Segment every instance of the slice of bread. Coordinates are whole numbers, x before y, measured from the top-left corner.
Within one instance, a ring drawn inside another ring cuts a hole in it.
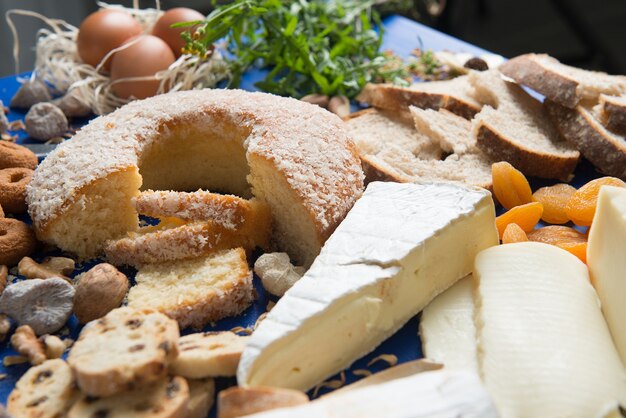
[[[621,135],[626,135],[626,95],[622,96],[614,96],[600,95],[599,101],[601,106],[600,119],[603,124],[610,130]]]
[[[71,406],[78,394],[70,367],[66,362],[60,359],[48,360],[37,366],[32,367],[19,379],[7,400],[7,411],[13,417],[35,417],[48,418],[65,416],[67,409]]]
[[[352,115],[346,122],[357,146],[368,182],[377,180],[403,182],[428,181],[434,180],[459,182],[489,188],[491,184],[490,160],[474,146],[468,121],[447,111],[423,110],[412,106],[409,117],[413,118],[412,125],[407,124],[406,116],[399,117],[387,111],[372,108]],[[421,127],[416,129],[416,113]],[[463,154],[454,154],[455,150]],[[441,159],[447,153],[452,154]]]
[[[518,82],[535,90],[551,100],[569,108],[573,108],[582,100],[596,100],[600,94],[618,95],[626,92],[626,78],[618,76],[609,75],[605,73],[585,70],[565,65],[545,54],[526,54],[514,58],[501,65],[499,69],[502,73]]]
[[[308,403],[309,399],[305,393],[291,389],[272,387],[256,387],[252,388],[236,387],[232,387],[220,392],[218,396],[218,418],[236,418],[274,409],[290,407]]]
[[[168,376],[147,386],[130,390],[110,397],[101,398],[83,397],[69,410],[67,418],[83,418],[90,417],[97,418],[101,417],[106,418],[180,418],[187,417],[187,411],[189,396],[189,387],[184,378]]]
[[[469,120],[480,110],[481,106],[472,95],[472,87],[468,81],[467,76],[461,76],[450,80],[415,83],[408,87],[403,87],[390,84],[367,84],[356,99],[361,102],[369,104],[375,107],[397,111],[406,111],[410,105],[426,109],[446,109]]]
[[[170,368],[172,373],[188,378],[223,377],[235,376],[241,355],[249,340],[249,336],[241,336],[229,331],[223,332],[207,332],[185,335],[179,341],[180,355]]]
[[[600,171],[608,175],[617,177],[626,180],[626,138],[613,133],[606,129],[596,117],[592,108],[579,105],[573,110],[551,101],[545,100],[544,105],[548,113],[565,138],[577,147],[584,156]]]
[[[483,72],[474,72],[469,75],[470,81],[474,85],[476,98],[485,105],[472,121],[472,130],[479,148],[495,161],[507,161],[526,175],[567,180],[575,168],[579,158],[579,152],[570,144],[563,139],[544,111],[541,103],[532,97],[518,85],[505,81],[497,69]]]
[[[154,309],[178,321],[181,328],[189,327],[200,328],[206,324],[230,316],[238,315],[250,305],[253,299],[252,274],[248,268],[245,251],[241,248],[217,252],[210,255],[194,259],[146,265],[138,270],[136,277],[136,285],[131,288],[128,295],[128,306],[137,309]]]
[[[200,257],[224,249],[240,247],[251,250],[257,247],[268,249],[271,230],[270,212],[264,211],[254,211],[254,216],[248,216],[243,223],[235,230],[227,228],[212,221],[184,223],[173,218],[168,218],[158,225],[141,228],[138,232],[130,232],[127,237],[108,242],[105,248],[105,254],[110,263],[116,265],[128,265],[136,267],[140,267],[144,265]]]
[[[391,143],[401,148],[409,151],[418,158],[425,160],[440,159],[442,155],[441,147],[435,142],[426,136],[416,131],[412,115],[408,111],[408,107],[403,111],[392,111],[381,109],[369,108],[352,114],[344,119],[346,127],[355,142],[359,155],[375,155]]]
[[[94,397],[109,396],[162,379],[167,374],[167,368],[178,355],[179,329],[177,323],[160,313],[136,310],[126,306],[112,311],[102,318],[87,324],[81,332],[68,357],[68,362],[76,378],[78,386],[85,395]]]
[[[206,221],[210,220],[229,229],[236,229],[251,219],[270,219],[269,207],[257,199],[245,199],[232,195],[224,195],[201,190],[193,192],[161,191],[148,190],[141,193],[135,200],[135,206],[138,213],[157,218],[174,217],[188,221]]]

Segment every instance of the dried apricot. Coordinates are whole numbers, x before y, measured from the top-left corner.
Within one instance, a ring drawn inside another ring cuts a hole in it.
[[[536,241],[557,246],[571,253],[586,263],[586,251],[588,236],[571,227],[561,226],[547,226],[531,231],[528,235],[529,241]]]
[[[514,223],[518,224],[524,232],[531,232],[541,217],[543,212],[543,206],[538,202],[532,202],[515,207],[496,218],[496,225],[501,239],[502,239],[504,231],[507,225]]]
[[[562,243],[576,243],[587,242],[587,236],[573,228],[564,226],[548,226],[531,231],[528,235],[529,240],[532,241],[542,242],[548,244],[556,245]]]
[[[542,217],[543,221],[553,224],[563,224],[568,222],[569,218],[566,213],[565,210],[567,204],[572,195],[576,192],[576,189],[570,185],[562,183],[551,186],[538,189],[533,195],[533,199],[539,202],[543,205],[544,211]]]
[[[568,202],[565,210],[567,215],[576,225],[585,226],[591,225],[595,213],[598,195],[602,185],[609,185],[619,187],[626,187],[626,183],[618,178],[612,177],[603,177],[589,182],[576,191],[571,197]]]
[[[509,163],[504,161],[492,164],[492,177],[494,194],[497,199],[504,208],[508,209],[531,202],[532,202],[532,192],[529,183],[523,174],[517,170]]]
[[[502,243],[505,244],[520,242],[524,242],[529,240],[526,233],[518,224],[514,223],[509,223],[505,228],[502,237]]]
[[[579,243],[570,243],[558,244],[557,246],[569,252],[579,258],[582,262],[586,264],[587,242],[581,242]]]

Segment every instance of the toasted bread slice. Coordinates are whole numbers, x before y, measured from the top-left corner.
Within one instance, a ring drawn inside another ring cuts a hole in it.
[[[138,270],[136,277],[137,284],[130,289],[128,296],[128,306],[137,309],[154,309],[176,320],[181,328],[192,327],[197,329],[213,321],[239,314],[252,304],[253,296],[252,274],[248,267],[245,252],[242,248],[220,251],[210,255],[194,259],[146,265]]]
[[[210,220],[229,229],[236,229],[245,223],[249,218],[269,218],[269,209],[267,205],[257,199],[245,199],[232,195],[224,195],[201,190],[193,192],[161,191],[148,190],[141,193],[135,200],[135,206],[138,213],[157,218],[174,217],[188,221],[206,221]]]
[[[548,113],[565,138],[577,147],[584,156],[600,171],[608,175],[617,177],[626,180],[626,138],[613,133],[606,129],[595,116],[592,108],[579,105],[574,109],[570,109],[551,101],[545,100],[544,105]]]
[[[562,64],[557,60],[545,54],[526,54],[514,58],[501,65],[499,69],[503,74],[519,83],[529,87],[542,94],[547,98],[568,108],[574,108],[582,100],[595,100],[602,94],[618,95],[626,92],[626,78],[618,76],[609,75],[605,73],[585,70]]]
[[[503,80],[497,69],[483,72],[474,72],[469,75],[470,80],[474,86],[477,99],[485,105],[472,122],[472,130],[479,148],[495,161],[508,161],[526,175],[567,180],[575,168],[579,158],[579,152],[570,144],[562,138],[545,113],[541,103],[532,97],[519,86]]]
[[[600,119],[603,124],[610,130],[621,135],[626,135],[626,95],[622,96],[614,96],[600,95],[599,101],[601,106]]]
[[[403,87],[390,84],[367,84],[358,96],[357,100],[380,108],[397,111],[406,111],[410,105],[425,109],[446,109],[469,120],[480,110],[481,106],[472,95],[472,87],[468,81],[467,76],[461,76],[450,80],[415,83],[408,87]]]

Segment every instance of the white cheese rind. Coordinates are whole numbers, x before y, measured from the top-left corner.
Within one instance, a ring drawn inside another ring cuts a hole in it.
[[[602,310],[621,358],[623,364],[626,365],[626,189],[608,186],[603,186],[600,191],[595,215],[589,235],[587,261],[593,284],[601,301]]]
[[[373,182],[326,243],[310,270],[279,301],[254,333],[242,356],[237,377],[241,386],[274,386],[306,390],[349,365],[372,350],[397,330],[437,295],[471,272],[475,255],[482,250],[498,243],[493,202],[489,193],[483,189],[449,184],[406,184]]]
[[[533,242],[524,242],[493,247],[482,252],[476,258],[474,276],[478,283],[476,298],[476,325],[478,341],[478,363],[484,382],[502,418],[545,417],[600,417],[617,408],[618,403],[626,398],[626,375],[601,313],[598,298],[590,283],[586,266],[571,254],[555,246]]]
[[[460,280],[450,288],[435,298],[422,312],[419,326],[423,352],[425,357],[443,364],[447,369],[458,370],[469,370],[478,374],[476,330],[474,323],[474,307],[473,290],[474,282],[471,275]]]
[[[424,418],[428,417],[447,418],[497,418],[497,414],[488,394],[481,384],[478,375],[467,372],[454,372],[441,370],[421,373],[411,376],[394,380],[381,384],[348,391],[335,396],[323,397],[310,403],[295,407],[278,409],[250,415],[249,418],[355,418]]]

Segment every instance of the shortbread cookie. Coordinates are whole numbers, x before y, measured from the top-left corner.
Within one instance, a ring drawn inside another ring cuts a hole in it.
[[[215,381],[211,378],[207,378],[203,379],[188,379],[187,381],[189,388],[189,398],[186,418],[206,418],[208,415],[214,403],[215,393]]]
[[[226,250],[195,259],[147,265],[139,269],[135,279],[137,284],[131,288],[128,297],[128,306],[138,309],[151,309],[156,310],[178,321],[180,328],[190,327],[200,329],[207,324],[225,317],[238,315],[248,308],[254,299],[252,275],[247,263],[245,251],[241,248]]]
[[[46,361],[39,365],[31,368],[22,376],[9,396],[7,403],[7,411],[14,418],[50,418],[63,416],[74,400],[77,394],[71,369],[66,362],[60,359]]]
[[[187,335],[180,338],[179,343],[180,354],[169,370],[174,374],[190,378],[197,378],[235,375],[241,354],[250,337],[235,334],[231,332],[206,332]]]
[[[187,405],[189,398],[189,386],[183,377],[167,377],[149,385],[115,395],[111,397],[94,399],[84,395],[69,411],[68,418],[173,418],[187,418]]]
[[[167,374],[167,367],[178,355],[177,343],[179,336],[178,324],[163,314],[152,311],[141,311],[126,307],[122,307],[114,310],[98,320],[91,322],[84,328],[69,354],[68,361],[76,377],[79,388],[88,396],[108,396],[158,380]]]

